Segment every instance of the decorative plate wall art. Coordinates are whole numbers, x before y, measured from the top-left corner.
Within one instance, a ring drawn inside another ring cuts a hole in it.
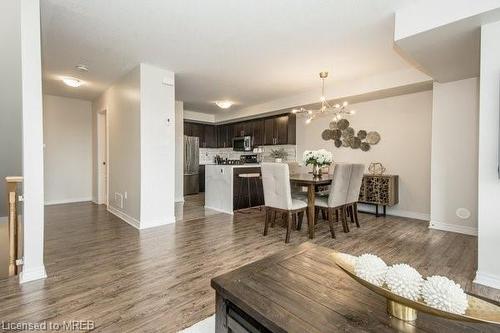
[[[342,119],[338,121],[331,121],[327,129],[324,130],[321,134],[322,139],[326,141],[333,140],[335,147],[339,148],[342,147],[354,149],[360,149],[365,152],[370,150],[371,146],[379,143],[381,139],[380,134],[376,131],[371,131],[361,130],[357,131],[352,127],[347,119]]]

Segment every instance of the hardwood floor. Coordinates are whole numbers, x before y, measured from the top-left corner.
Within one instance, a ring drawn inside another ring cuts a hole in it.
[[[285,229],[280,227],[270,228],[268,237],[262,236],[264,221],[264,210],[253,209],[231,215],[217,213],[201,207],[203,196],[189,196],[183,207],[177,207],[184,212],[176,224],[144,230],[140,232],[106,211],[105,207],[87,203],[46,206],[45,247],[45,262],[48,276],[46,280],[19,285],[16,278],[0,281],[0,321],[31,322],[45,321],[94,320],[97,332],[134,332],[151,331],[174,332],[198,322],[214,313],[215,298],[209,282],[211,278],[286,248],[308,241],[307,228],[292,232],[290,245],[284,243]],[[376,218],[372,215],[360,214],[361,229],[352,226],[350,234],[343,234],[341,226],[336,226],[337,239],[331,239],[327,222],[322,221],[317,225],[314,243],[357,255],[367,252],[375,253],[390,263],[407,262],[419,269],[423,275],[443,274],[453,278],[470,292],[476,266],[477,246],[475,237],[427,229],[427,222],[390,216]]]

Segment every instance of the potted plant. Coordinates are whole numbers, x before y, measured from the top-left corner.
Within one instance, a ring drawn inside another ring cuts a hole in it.
[[[270,156],[273,158],[274,158],[276,163],[280,163],[285,159],[287,158],[288,154],[284,148],[278,148],[280,149],[275,149],[271,150]]]
[[[304,151],[303,158],[304,162],[306,166],[311,165],[313,166],[313,177],[321,177],[322,172],[321,169],[323,166],[330,165],[333,161],[331,152],[325,150],[325,149],[321,149],[316,151]]]

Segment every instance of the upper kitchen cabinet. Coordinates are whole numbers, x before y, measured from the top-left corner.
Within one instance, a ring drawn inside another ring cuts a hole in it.
[[[184,135],[191,136],[199,138],[199,148],[217,148],[217,135],[215,125],[204,124],[188,122],[184,122]]]
[[[228,148],[232,147],[233,129],[233,125],[231,124],[225,124],[221,125],[217,125],[217,144],[218,148]]]
[[[209,148],[217,148],[217,139],[216,126],[214,125],[204,125],[204,135],[203,146],[201,147]],[[200,145],[201,146],[201,142]]]
[[[251,122],[252,128],[252,132],[253,142],[252,144],[254,147],[264,145],[264,132],[265,134],[264,127],[264,123],[265,123],[263,119],[256,119]]]
[[[248,136],[252,136],[252,146],[296,144],[296,116],[293,114],[287,114],[278,116],[266,118],[260,118],[248,121],[217,125],[202,124],[189,122],[184,122],[184,134],[190,136],[194,136],[199,138],[199,143],[201,148],[232,148],[232,141],[234,137]]]
[[[296,135],[295,131],[296,117],[294,114],[289,114],[271,118],[264,119],[264,145],[273,145],[296,144]]]

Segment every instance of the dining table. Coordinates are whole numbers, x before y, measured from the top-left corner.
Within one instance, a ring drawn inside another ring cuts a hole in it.
[[[298,186],[307,187],[307,193],[308,215],[307,213],[308,221],[308,228],[309,238],[312,239],[314,238],[315,223],[315,205],[316,191],[317,187],[322,186],[331,185],[333,178],[333,176],[329,174],[324,174],[320,176],[315,176],[311,173],[299,173],[295,174],[290,174],[290,183]]]

